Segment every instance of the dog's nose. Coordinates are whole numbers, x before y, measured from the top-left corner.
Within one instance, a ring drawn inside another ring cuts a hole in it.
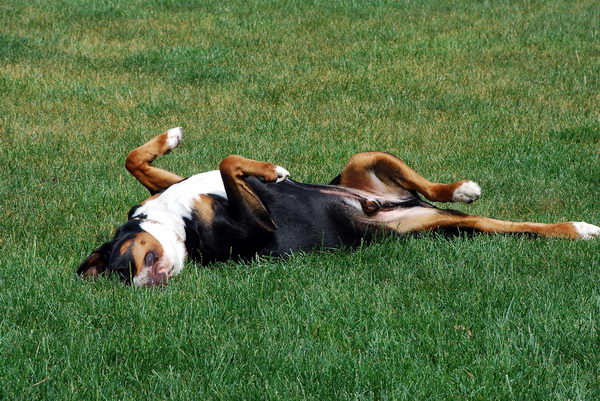
[[[168,281],[168,276],[167,274],[163,272],[159,273],[154,273],[154,272],[149,275],[149,280],[148,284],[151,285],[166,285]]]
[[[169,277],[168,273],[168,269],[163,269],[158,266],[158,264],[154,264],[151,269],[149,273],[150,284],[153,285],[166,285]]]

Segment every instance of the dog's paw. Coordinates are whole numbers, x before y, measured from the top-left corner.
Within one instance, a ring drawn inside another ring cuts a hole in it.
[[[167,131],[167,138],[166,145],[169,151],[175,149],[180,143],[182,139],[183,133],[183,129],[180,127],[175,127],[177,128],[172,128]]]
[[[572,222],[573,225],[577,233],[580,235],[581,239],[587,240],[593,238],[600,237],[600,227],[584,222]]]
[[[480,197],[481,193],[481,189],[479,185],[472,181],[464,181],[459,187],[455,189],[453,194],[452,199],[455,202],[470,203],[476,200]]]
[[[279,183],[283,181],[288,178],[290,174],[287,170],[280,166],[276,166],[276,171],[277,177],[275,181],[275,183]]]
[[[267,183],[279,183],[283,181],[288,178],[290,174],[287,170],[280,166],[275,165],[268,163],[263,163],[265,169],[259,174],[254,175],[261,181]]]

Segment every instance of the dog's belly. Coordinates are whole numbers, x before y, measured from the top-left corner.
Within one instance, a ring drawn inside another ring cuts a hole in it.
[[[338,248],[342,246],[355,246],[366,239],[365,227],[358,223],[355,215],[362,214],[362,211],[344,202],[342,198],[329,194],[320,191],[320,187],[296,183],[290,180],[277,184],[265,184],[255,179],[248,179],[249,183],[267,208],[277,228],[272,240],[263,248],[257,251],[258,254],[269,255],[281,255],[296,251],[307,251],[319,248]]]

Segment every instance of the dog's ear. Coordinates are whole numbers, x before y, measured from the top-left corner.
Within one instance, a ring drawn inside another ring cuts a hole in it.
[[[93,277],[98,275],[105,271],[111,253],[115,243],[114,240],[105,243],[91,253],[81,264],[75,273],[84,277]]]

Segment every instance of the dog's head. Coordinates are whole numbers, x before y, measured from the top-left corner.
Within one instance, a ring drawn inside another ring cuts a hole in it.
[[[86,277],[93,277],[104,273],[115,274],[126,284],[143,285],[155,285],[166,284],[172,273],[177,262],[157,237],[146,230],[138,221],[128,221],[117,230],[113,239],[105,243],[93,251],[82,263],[77,270],[77,274]]]

